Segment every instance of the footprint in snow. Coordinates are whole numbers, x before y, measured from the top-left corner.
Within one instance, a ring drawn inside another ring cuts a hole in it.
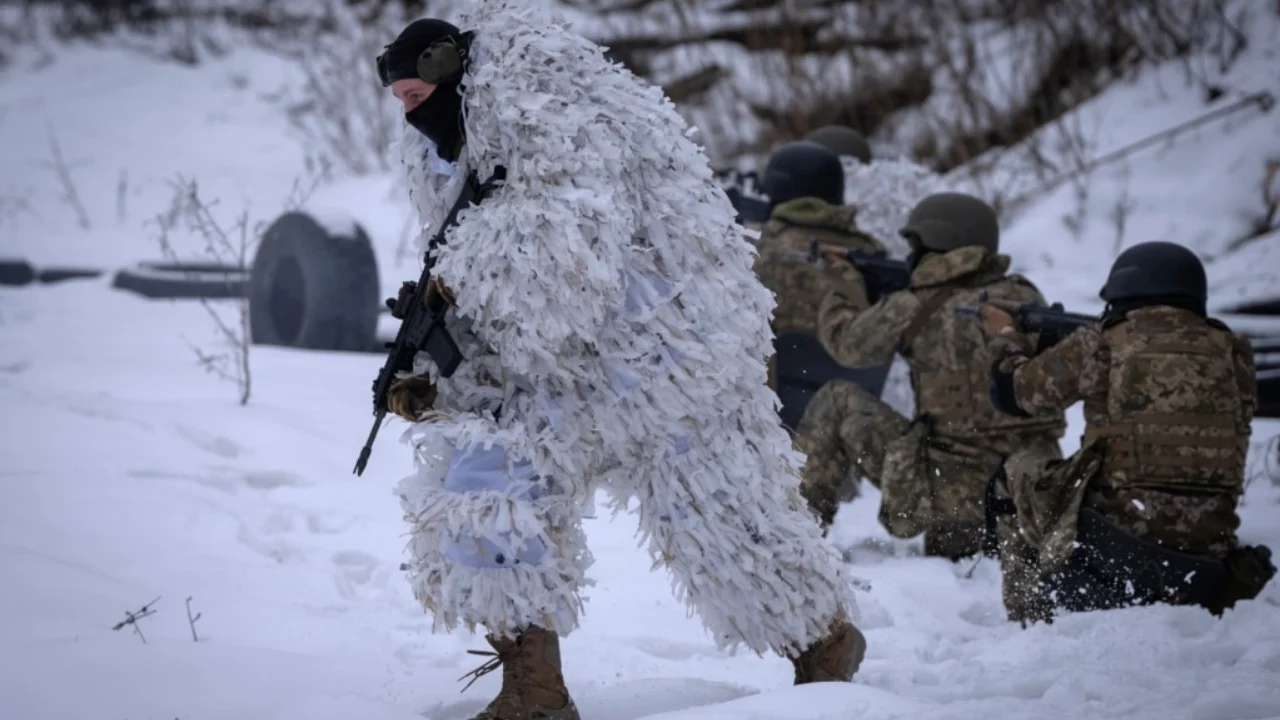
[[[197,448],[226,459],[234,459],[244,453],[245,449],[230,439],[217,435],[212,435],[200,429],[182,425],[175,425],[174,429],[178,434]]]
[[[756,690],[728,683],[682,678],[646,678],[610,685],[584,684],[569,688],[582,717],[612,720],[636,720],[656,715],[723,703],[756,694]],[[453,702],[440,703],[421,712],[421,716],[435,720],[468,720],[488,704],[490,697]],[[472,692],[477,692],[482,684],[491,691],[496,690],[498,683],[487,678],[479,682]]]
[[[662,660],[682,661],[700,657],[715,656],[719,654],[712,645],[704,644],[674,642],[669,640],[653,638],[637,638],[626,641],[626,644],[643,653]]]
[[[17,361],[12,363],[0,364],[0,373],[7,374],[19,374],[25,371],[30,365],[30,361]]]
[[[309,484],[299,475],[285,471],[278,471],[266,470],[264,471],[250,471],[243,474],[244,482],[250,487],[263,490],[271,490],[286,487],[299,487]]]
[[[237,538],[240,543],[257,554],[283,565],[296,565],[305,563],[308,555],[304,549],[284,539],[281,535],[292,530],[292,522],[286,514],[273,513],[262,526],[260,531],[250,529],[243,520],[239,521]]]
[[[322,535],[339,534],[348,530],[355,526],[358,522],[355,517],[345,513],[326,512],[322,513],[308,513],[306,517],[306,529],[312,534]]]
[[[368,553],[356,550],[348,550],[335,553],[330,558],[333,569],[334,581],[340,596],[347,600],[355,600],[360,588],[370,584],[374,579],[375,573],[382,564],[379,559]]]
[[[135,478],[146,479],[169,479],[191,481],[206,487],[230,494],[234,494],[240,484],[234,471],[224,468],[212,467],[207,469],[207,474],[201,474],[150,468],[138,468],[129,470],[128,475]]]

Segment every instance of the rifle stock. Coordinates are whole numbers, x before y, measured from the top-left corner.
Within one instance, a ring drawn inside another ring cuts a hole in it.
[[[862,274],[869,301],[874,304],[887,295],[910,288],[911,269],[905,261],[892,259],[884,255],[869,253],[836,245],[821,243],[816,239],[810,241],[809,259],[816,263],[823,255],[835,255],[843,257]]]

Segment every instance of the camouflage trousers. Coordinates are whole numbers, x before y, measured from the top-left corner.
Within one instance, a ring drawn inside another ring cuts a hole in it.
[[[874,486],[879,487],[885,447],[894,440],[906,434],[911,422],[852,382],[836,380],[825,384],[811,399],[798,426],[794,440],[797,449],[807,455],[801,490],[824,527],[832,523],[840,502],[856,498],[859,477],[866,477]]]
[[[1054,574],[1072,575],[1071,563],[1077,563],[1078,521],[1082,507],[1095,510],[1118,530],[1133,537],[1155,543],[1168,551],[1223,560],[1235,553],[1237,519],[1234,497],[1225,495],[1174,493],[1142,488],[1116,488],[1103,477],[1103,454],[1097,447],[1087,447],[1068,458],[1027,454],[1011,456],[1005,465],[1005,476],[997,487],[997,495],[1011,499],[1017,514],[1001,519],[999,531],[1005,604],[1011,619],[1023,621],[1048,620],[1055,606],[1088,607],[1090,602],[1102,603],[1105,598],[1069,598],[1070,603],[1044,596],[1047,586],[1041,579]],[[1178,604],[1172,595],[1164,601]]]
[[[880,520],[894,537],[910,538],[923,533],[926,555],[959,559],[979,552],[985,525],[984,499],[987,483],[1002,457],[990,450],[943,438],[928,438],[926,426],[909,420],[852,382],[834,381],[825,385],[811,400],[795,437],[796,448],[807,455],[801,490],[824,526],[831,524],[839,504],[839,490],[852,472],[866,478],[882,492]],[[1056,441],[1021,452],[1058,452]]]
[[[1077,456],[1063,462],[1060,450],[1054,442],[1054,447],[1036,448],[1018,451],[1007,458],[994,488],[996,501],[1010,501],[1015,509],[1015,514],[999,517],[997,526],[998,548],[1002,578],[1002,598],[1009,620],[1024,624],[1052,618],[1053,603],[1043,579],[1045,574],[1064,562],[1075,539],[1075,521],[1080,505],[1084,481],[1074,482],[1071,477],[1079,472],[1089,472],[1088,458]]]

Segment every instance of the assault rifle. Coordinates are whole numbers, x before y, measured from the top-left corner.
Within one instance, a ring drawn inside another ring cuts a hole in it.
[[[816,264],[824,254],[841,255],[862,274],[869,301],[874,304],[881,298],[892,293],[907,289],[910,285],[911,270],[905,261],[892,259],[884,256],[846,248],[841,246],[820,243],[816,238],[810,241],[808,260]]]
[[[397,298],[386,300],[392,315],[402,321],[395,340],[386,344],[388,355],[372,386],[375,421],[352,472],[358,476],[362,475],[372,451],[373,444],[388,411],[389,391],[398,374],[412,369],[415,356],[420,352],[426,352],[436,365],[439,376],[445,378],[452,376],[464,358],[456,342],[443,324],[449,303],[439,292],[432,292],[431,276],[434,265],[434,250],[444,244],[446,232],[456,225],[459,212],[473,204],[482,202],[505,177],[505,169],[500,167],[489,180],[480,183],[474,174],[468,177],[457,199],[434,237],[430,240],[421,277],[417,282],[405,282]]]
[[[736,221],[741,224],[749,222],[764,223],[769,219],[770,210],[769,201],[760,188],[760,180],[756,172],[742,172],[735,170],[727,170],[715,174],[716,181],[726,193],[737,213]]]
[[[981,304],[988,304],[1001,308],[1013,317],[1015,325],[1021,332],[1038,335],[1037,354],[1059,343],[1078,328],[1099,323],[1101,318],[1090,315],[1065,311],[1061,302],[1047,306],[1030,303],[1022,304],[1005,301],[989,299],[984,291],[980,296],[978,306],[955,308],[958,314],[974,317],[981,320]]]

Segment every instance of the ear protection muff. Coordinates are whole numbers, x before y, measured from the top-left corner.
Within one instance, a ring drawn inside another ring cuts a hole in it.
[[[420,79],[427,83],[434,85],[449,84],[461,79],[467,55],[467,49],[459,45],[454,38],[445,38],[430,45],[420,55],[416,64],[417,73]]]

